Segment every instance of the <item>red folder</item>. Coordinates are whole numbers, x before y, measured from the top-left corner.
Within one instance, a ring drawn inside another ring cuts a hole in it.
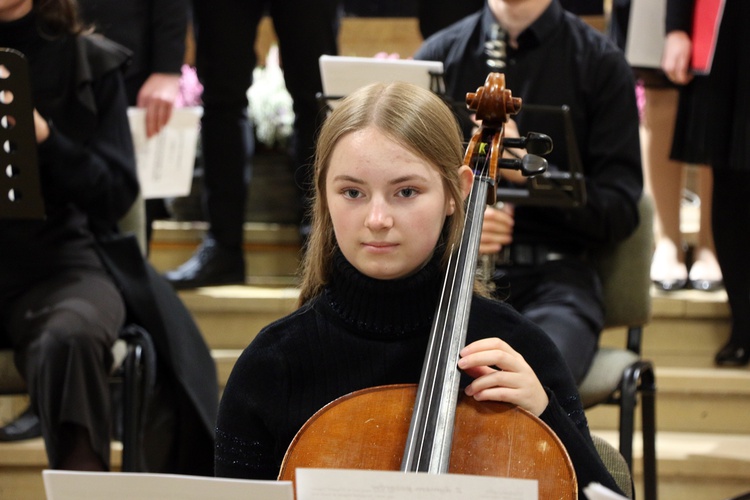
[[[691,67],[694,73],[699,74],[706,74],[710,73],[712,63],[722,17],[724,9],[725,0],[695,0],[693,20],[692,39],[693,48],[692,53]]]

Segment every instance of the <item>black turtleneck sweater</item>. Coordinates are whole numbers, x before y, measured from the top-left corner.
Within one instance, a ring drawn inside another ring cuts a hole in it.
[[[217,422],[216,472],[218,476],[263,479],[276,478],[284,455],[295,434],[316,411],[335,399],[356,390],[381,385],[418,382],[434,313],[439,297],[442,273],[436,258],[415,275],[400,280],[384,281],[369,278],[356,271],[339,252],[335,259],[333,280],[323,293],[293,313],[264,328],[238,359],[223,393]],[[493,336],[502,337],[527,360],[546,389],[550,403],[540,418],[557,433],[572,459],[579,483],[579,491],[593,480],[617,491],[617,487],[602,463],[593,445],[575,384],[559,352],[544,333],[506,304],[481,297],[473,297],[466,343]]]
[[[96,233],[114,229],[137,195],[138,186],[121,71],[128,57],[126,51],[109,41],[86,37],[55,35],[33,12],[17,21],[0,23],[0,47],[13,48],[23,53],[28,61],[33,105],[50,125],[50,136],[37,149],[40,179],[46,214],[43,220],[8,220],[0,217],[0,315],[3,300],[27,288],[29,284],[41,279],[62,268],[103,268],[94,249]]]

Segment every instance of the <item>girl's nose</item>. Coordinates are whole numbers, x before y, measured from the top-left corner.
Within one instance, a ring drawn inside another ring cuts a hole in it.
[[[387,203],[382,200],[373,200],[370,206],[370,209],[365,221],[365,224],[369,229],[374,230],[389,228],[393,226],[393,218]]]

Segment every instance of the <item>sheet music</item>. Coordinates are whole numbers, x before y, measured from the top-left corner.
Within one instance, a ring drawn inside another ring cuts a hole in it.
[[[143,199],[187,196],[190,192],[196,155],[200,119],[203,108],[197,107],[175,108],[169,121],[159,134],[149,139],[146,138],[145,109],[132,107],[128,109],[128,114],[135,151],[138,174]]]
[[[432,74],[443,75],[443,63],[435,61],[421,61],[405,59],[386,59],[363,57],[335,56],[322,55],[319,60],[323,89],[323,93],[330,98],[345,96],[357,89],[370,83],[381,82],[403,81],[415,84],[427,89],[431,90],[433,78]]]
[[[662,54],[665,41],[666,0],[632,0],[628,26],[628,30],[625,51],[626,59],[631,66],[637,68],[660,68]]]
[[[294,500],[293,487],[291,481],[279,481],[241,480],[182,475],[139,473],[95,472],[85,472],[54,470],[43,470],[43,478],[47,500],[210,500],[260,499],[269,500]]]
[[[295,484],[297,500],[443,500],[464,500],[469,498],[473,500],[538,500],[538,482],[535,480],[452,474],[405,473],[397,471],[347,470],[339,469],[305,469],[301,468],[296,470]]]

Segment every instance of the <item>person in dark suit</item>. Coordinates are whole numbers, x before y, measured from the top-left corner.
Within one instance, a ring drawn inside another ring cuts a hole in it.
[[[428,38],[416,53],[414,59],[442,61],[444,65],[446,94],[455,102],[464,102],[466,94],[483,85],[490,70],[503,72],[506,86],[526,104],[568,107],[582,163],[587,201],[576,207],[538,206],[533,203],[506,203],[502,208],[488,207],[484,218],[481,253],[493,256],[496,265],[493,274],[497,294],[542,327],[560,349],[578,383],[583,379],[594,357],[604,320],[600,278],[586,256],[591,250],[619,242],[633,232],[639,222],[637,205],[643,189],[637,109],[633,75],[621,51],[606,37],[564,8],[559,0],[488,0],[484,8]],[[555,140],[554,149],[547,157],[552,171],[570,171],[564,128],[544,114],[530,112],[527,105],[506,128],[508,137],[535,131],[547,134]],[[523,187],[527,179],[509,176],[502,171],[506,188]],[[465,119],[464,128],[469,131],[474,124]]]
[[[100,33],[132,51],[132,60],[125,73],[125,88],[129,105],[146,109],[146,132],[148,137],[155,135],[168,122],[180,91],[181,68],[185,60],[186,42],[190,4],[190,0],[79,0],[82,19]],[[151,239],[153,220],[170,216],[163,199],[149,199],[145,201],[147,223],[146,228],[147,242]]]
[[[165,273],[165,277],[178,289],[233,283],[244,283],[243,227],[251,158],[254,152],[254,135],[247,114],[247,91],[252,83],[252,73],[258,60],[253,49],[260,20],[266,13],[272,18],[279,45],[280,56],[286,86],[292,98],[295,117],[290,155],[299,193],[296,208],[300,215],[300,228],[303,238],[309,225],[305,216],[310,180],[310,166],[315,134],[324,117],[316,96],[322,89],[318,59],[323,54],[337,54],[338,0],[230,0],[218,2],[210,0],[193,0],[196,38],[196,67],[203,90],[203,114],[201,122],[201,141],[204,165],[203,204],[209,227],[201,245],[190,259],[177,268]]]

